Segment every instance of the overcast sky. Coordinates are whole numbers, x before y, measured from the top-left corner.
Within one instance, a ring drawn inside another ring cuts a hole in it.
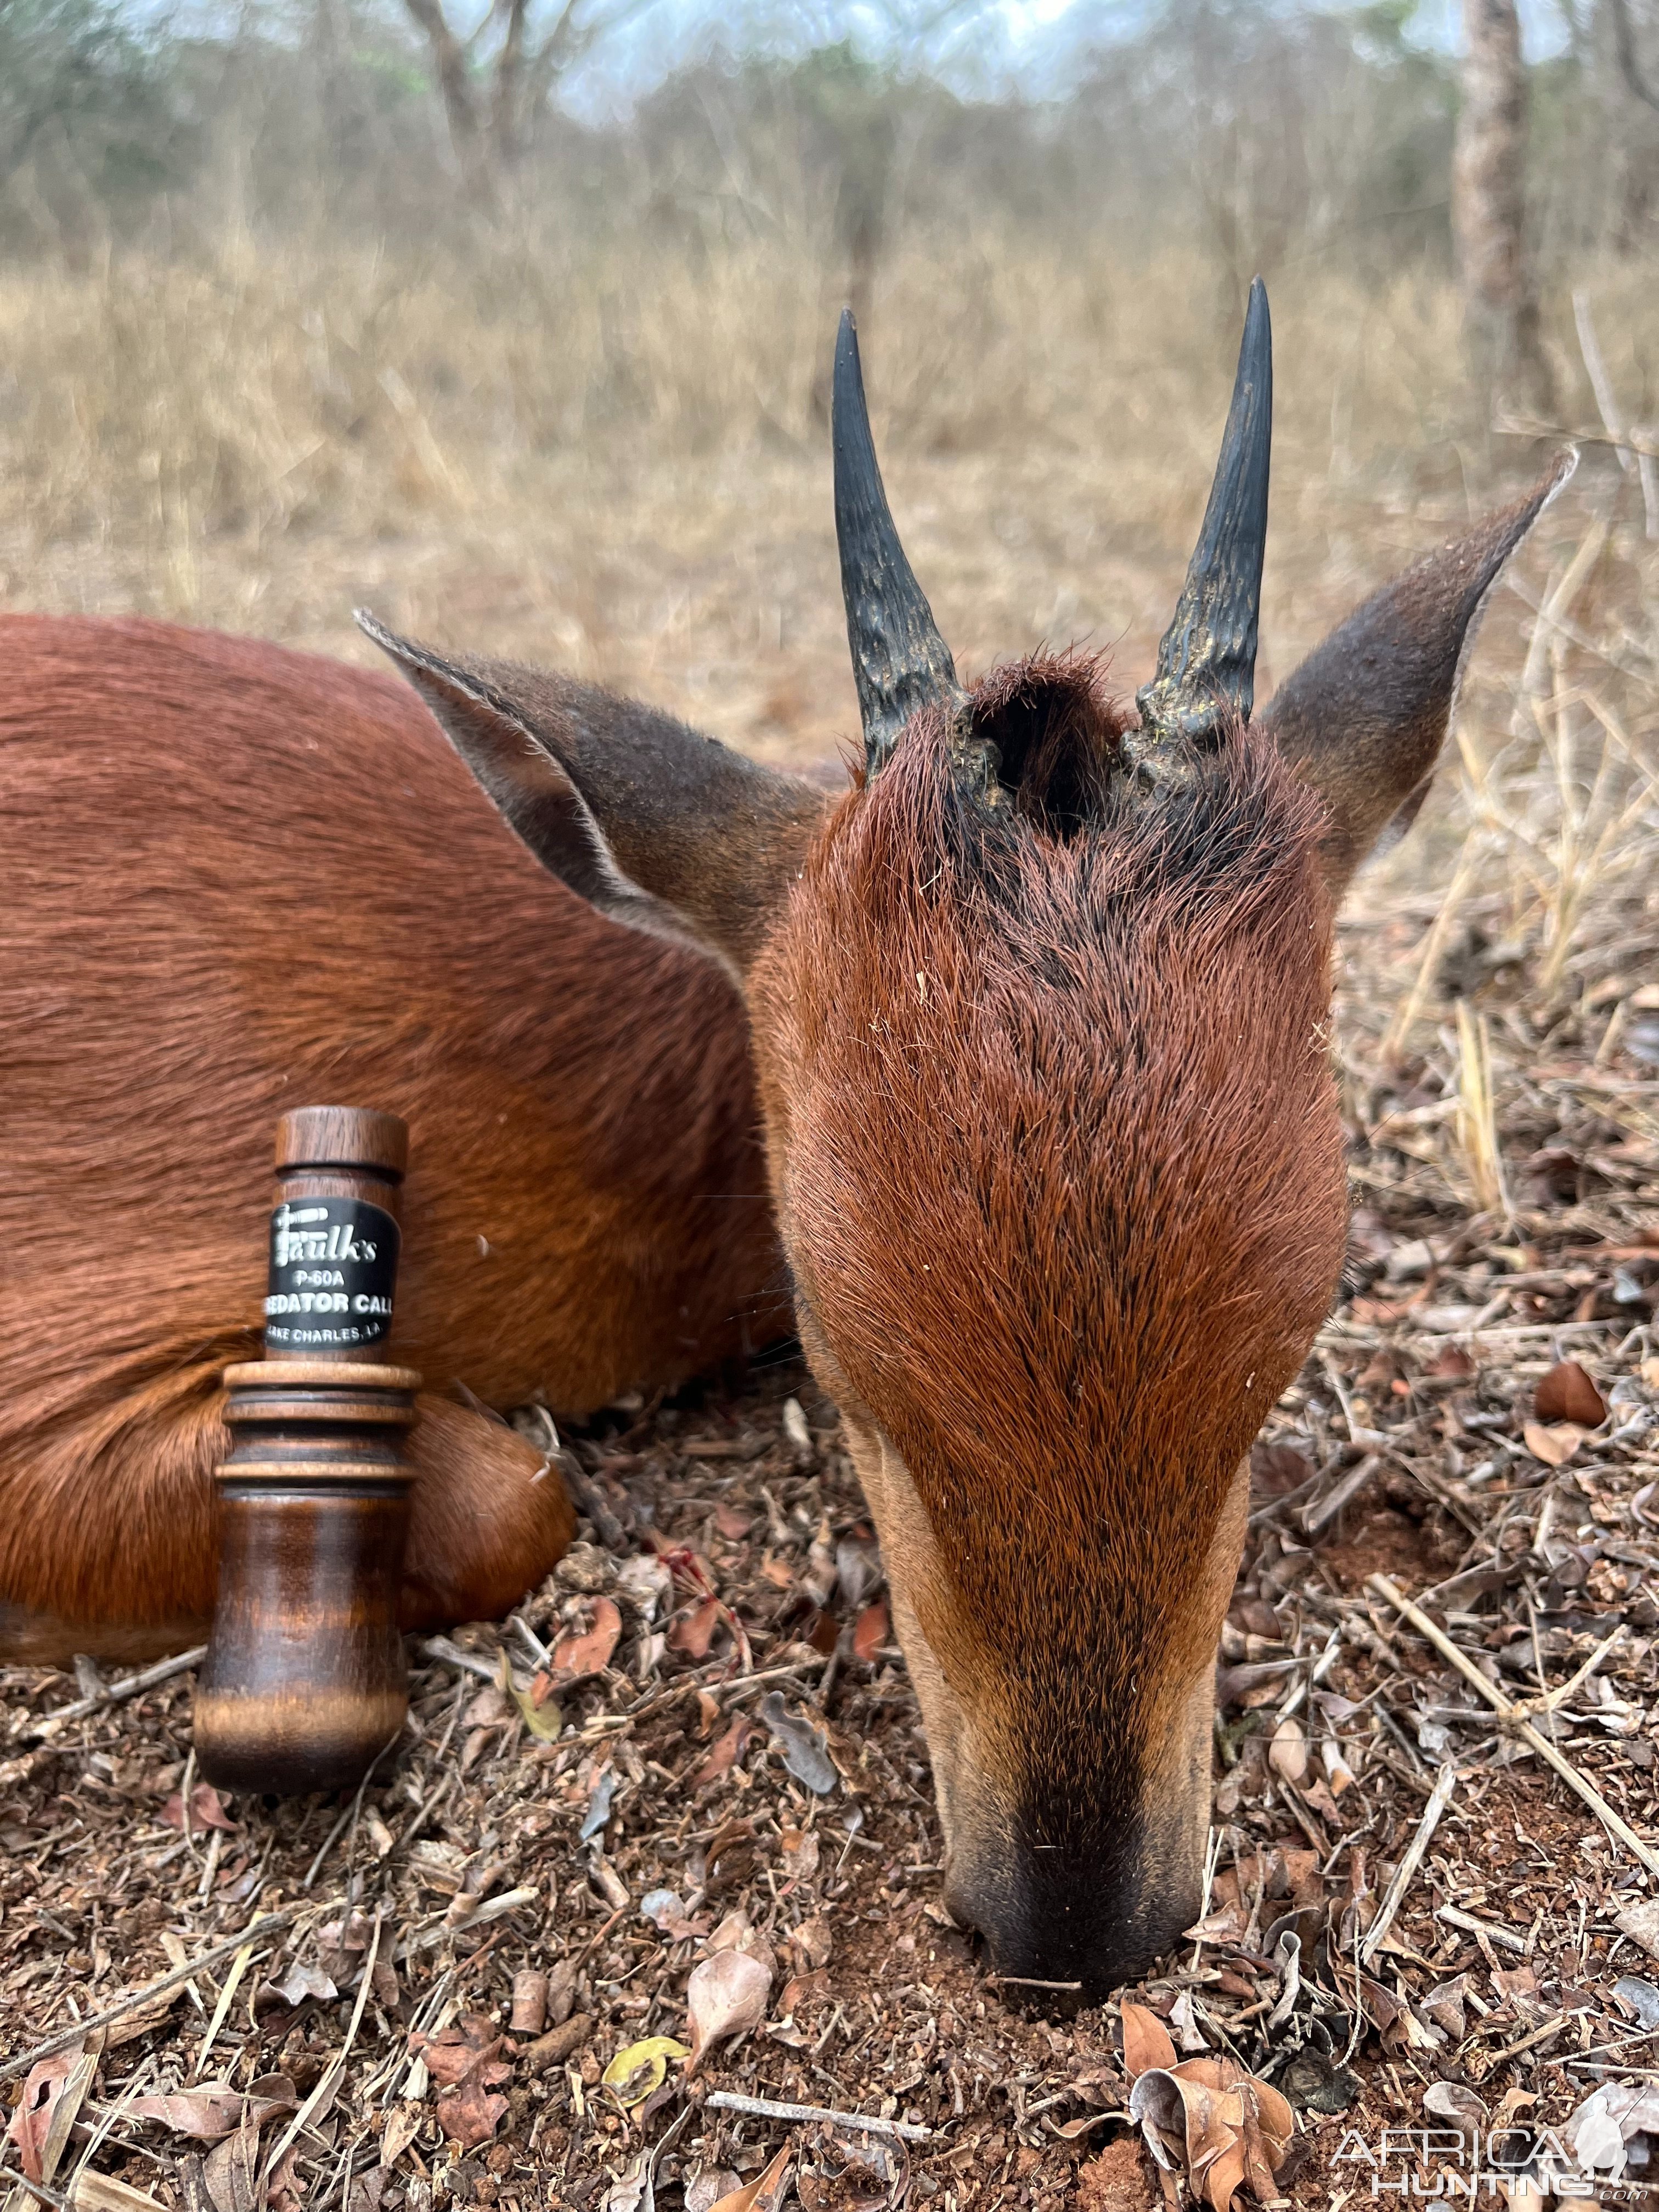
[[[623,9],[629,17],[571,71],[561,88],[563,104],[595,122],[623,111],[672,71],[716,48],[800,52],[850,38],[861,52],[934,73],[964,95],[995,97],[1015,92],[1037,100],[1064,97],[1091,56],[1152,15],[1158,0],[586,0],[591,9]],[[137,16],[222,29],[239,0],[117,0]],[[1524,45],[1531,60],[1559,52],[1566,40],[1561,0],[1519,0]],[[1420,0],[1407,36],[1425,46],[1449,52],[1458,44],[1460,0]],[[446,13],[465,32],[485,14],[489,0],[446,0]],[[1262,0],[1288,14],[1319,12],[1319,0]],[[559,0],[534,0],[537,17],[550,18]]]
[[[568,104],[596,117],[624,106],[669,71],[722,40],[732,47],[760,45],[799,50],[850,36],[871,57],[890,56],[933,70],[965,93],[994,94],[1014,89],[1036,98],[1063,96],[1085,56],[1133,28],[1150,11],[1153,0],[997,0],[951,11],[936,0],[805,0],[793,8],[763,0],[648,0],[639,15],[597,49],[568,82]],[[1564,45],[1566,27],[1558,0],[1519,0],[1528,58],[1542,58]],[[1426,46],[1449,51],[1458,41],[1459,0],[1421,0],[1408,35]],[[1270,0],[1293,8],[1297,0]]]

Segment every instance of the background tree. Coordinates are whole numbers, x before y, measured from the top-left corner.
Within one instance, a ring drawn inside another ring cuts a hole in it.
[[[649,0],[608,0],[608,4],[589,4],[589,0],[566,0],[540,30],[532,27],[531,0],[494,0],[471,33],[458,33],[445,11],[444,0],[404,0],[409,13],[426,38],[454,153],[470,195],[486,204],[499,201],[511,173],[525,155],[533,128],[558,80],[600,41],[649,5]]]
[[[0,0],[0,188],[15,216],[30,209],[36,224],[72,235],[85,227],[88,212],[141,208],[149,195],[178,180],[194,151],[179,112],[161,34],[149,40],[119,9],[102,0]]]
[[[1540,411],[1548,406],[1551,381],[1540,344],[1540,319],[1525,242],[1527,106],[1520,30],[1515,0],[1464,0],[1465,54],[1452,175],[1452,229],[1470,350],[1478,374],[1496,392]]]

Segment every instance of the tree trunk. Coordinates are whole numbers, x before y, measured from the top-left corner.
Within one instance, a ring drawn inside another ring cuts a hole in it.
[[[468,196],[482,205],[493,206],[495,199],[495,180],[482,131],[465,46],[455,35],[445,16],[441,0],[404,0],[410,15],[427,36],[454,153]]]
[[[1551,382],[1540,342],[1540,318],[1523,241],[1527,104],[1516,0],[1462,0],[1466,44],[1452,180],[1452,223],[1468,344],[1475,373],[1498,393],[1544,412],[1549,404]]]
[[[502,171],[514,164],[522,152],[525,120],[520,99],[526,64],[526,25],[528,0],[509,0],[508,24],[503,44],[496,62],[491,109],[490,133],[496,163]]]

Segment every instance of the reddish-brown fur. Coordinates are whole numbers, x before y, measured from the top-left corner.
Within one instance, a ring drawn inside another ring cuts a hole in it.
[[[798,1285],[855,1395],[880,1412],[935,1521],[951,1524],[952,1604],[939,1632],[964,1674],[981,1676],[976,1632],[994,1621],[999,1680],[1010,1657],[1031,1698],[1068,1656],[1068,1632],[1029,1571],[1033,1555],[1061,1552],[1077,1579],[1104,1578],[1117,1594],[1109,1627],[1128,1654],[1178,1644],[1182,1570],[1194,1528],[1212,1526],[1226,1485],[1328,1307],[1343,1247],[1345,1182],[1328,1036],[1331,902],[1316,863],[1322,811],[1266,742],[1239,734],[1189,794],[1113,808],[1101,823],[1067,839],[1012,807],[975,817],[953,787],[939,734],[919,718],[879,779],[838,810],[750,981],[778,1194]],[[1059,668],[1045,678],[1103,752],[1115,738],[1115,717],[1085,671]]]
[[[274,1123],[290,1105],[345,1101],[397,1110],[412,1128],[396,1350],[425,1373],[409,1600],[410,1619],[477,1617],[512,1603],[559,1555],[571,1528],[562,1483],[511,1430],[457,1401],[456,1385],[498,1407],[543,1392],[559,1410],[586,1411],[632,1384],[690,1375],[785,1327],[739,1000],[707,961],[600,921],[514,841],[405,684],[259,644],[149,624],[14,617],[0,623],[0,1647],[141,1648],[205,1615],[214,1585],[210,1467],[220,1450],[218,1370],[257,1351]],[[67,1617],[74,1630],[43,1632],[7,1608]]]
[[[846,801],[825,832],[749,981],[781,1223],[821,1376],[895,1447],[944,1546],[911,1597],[923,1638],[975,1731],[977,1805],[957,1808],[957,1826],[982,1825],[988,1811],[1068,1872],[1089,1865],[1104,1893],[1115,1836],[1156,1853],[1146,1816],[1148,1757],[1215,1644],[1208,1554],[1242,1455],[1301,1360],[1328,1302],[1344,1244],[1345,1179],[1327,1032],[1332,902],[1318,862],[1323,811],[1266,741],[1239,732],[1181,789],[1152,799],[1109,781],[1121,724],[1087,663],[1037,661],[1000,672],[975,695],[974,730],[995,732],[1017,789],[988,811],[953,778],[940,716],[916,718],[879,777]],[[1073,828],[1050,802],[1057,787],[1095,810]]]

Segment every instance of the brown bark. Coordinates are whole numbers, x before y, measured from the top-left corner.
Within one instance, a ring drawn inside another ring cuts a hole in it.
[[[1620,73],[1630,94],[1650,107],[1659,110],[1659,97],[1648,81],[1638,58],[1634,31],[1627,0],[1609,0],[1609,11],[1613,27],[1615,52]]]
[[[456,37],[444,14],[441,0],[404,0],[410,14],[428,39],[452,144],[468,192],[475,198],[487,201],[494,198],[493,186],[484,149],[467,52],[465,44]]]
[[[1539,312],[1524,245],[1526,94],[1516,0],[1462,0],[1466,46],[1452,180],[1453,232],[1472,361],[1478,373],[1496,389],[1541,410],[1547,405],[1550,380],[1540,343]]]
[[[529,0],[509,0],[507,34],[496,62],[491,109],[491,137],[495,160],[504,167],[512,164],[521,152],[524,118],[520,99],[526,62],[526,26]]]
[[[410,14],[427,37],[453,146],[470,195],[486,206],[500,207],[507,176],[526,149],[534,118],[562,72],[600,36],[624,22],[643,0],[620,0],[607,14],[589,20],[580,13],[583,0],[566,0],[539,46],[532,48],[527,35],[528,0],[493,0],[489,15],[465,40],[457,37],[444,11],[444,0],[404,0]],[[479,46],[500,26],[505,26],[492,64],[477,64]]]

